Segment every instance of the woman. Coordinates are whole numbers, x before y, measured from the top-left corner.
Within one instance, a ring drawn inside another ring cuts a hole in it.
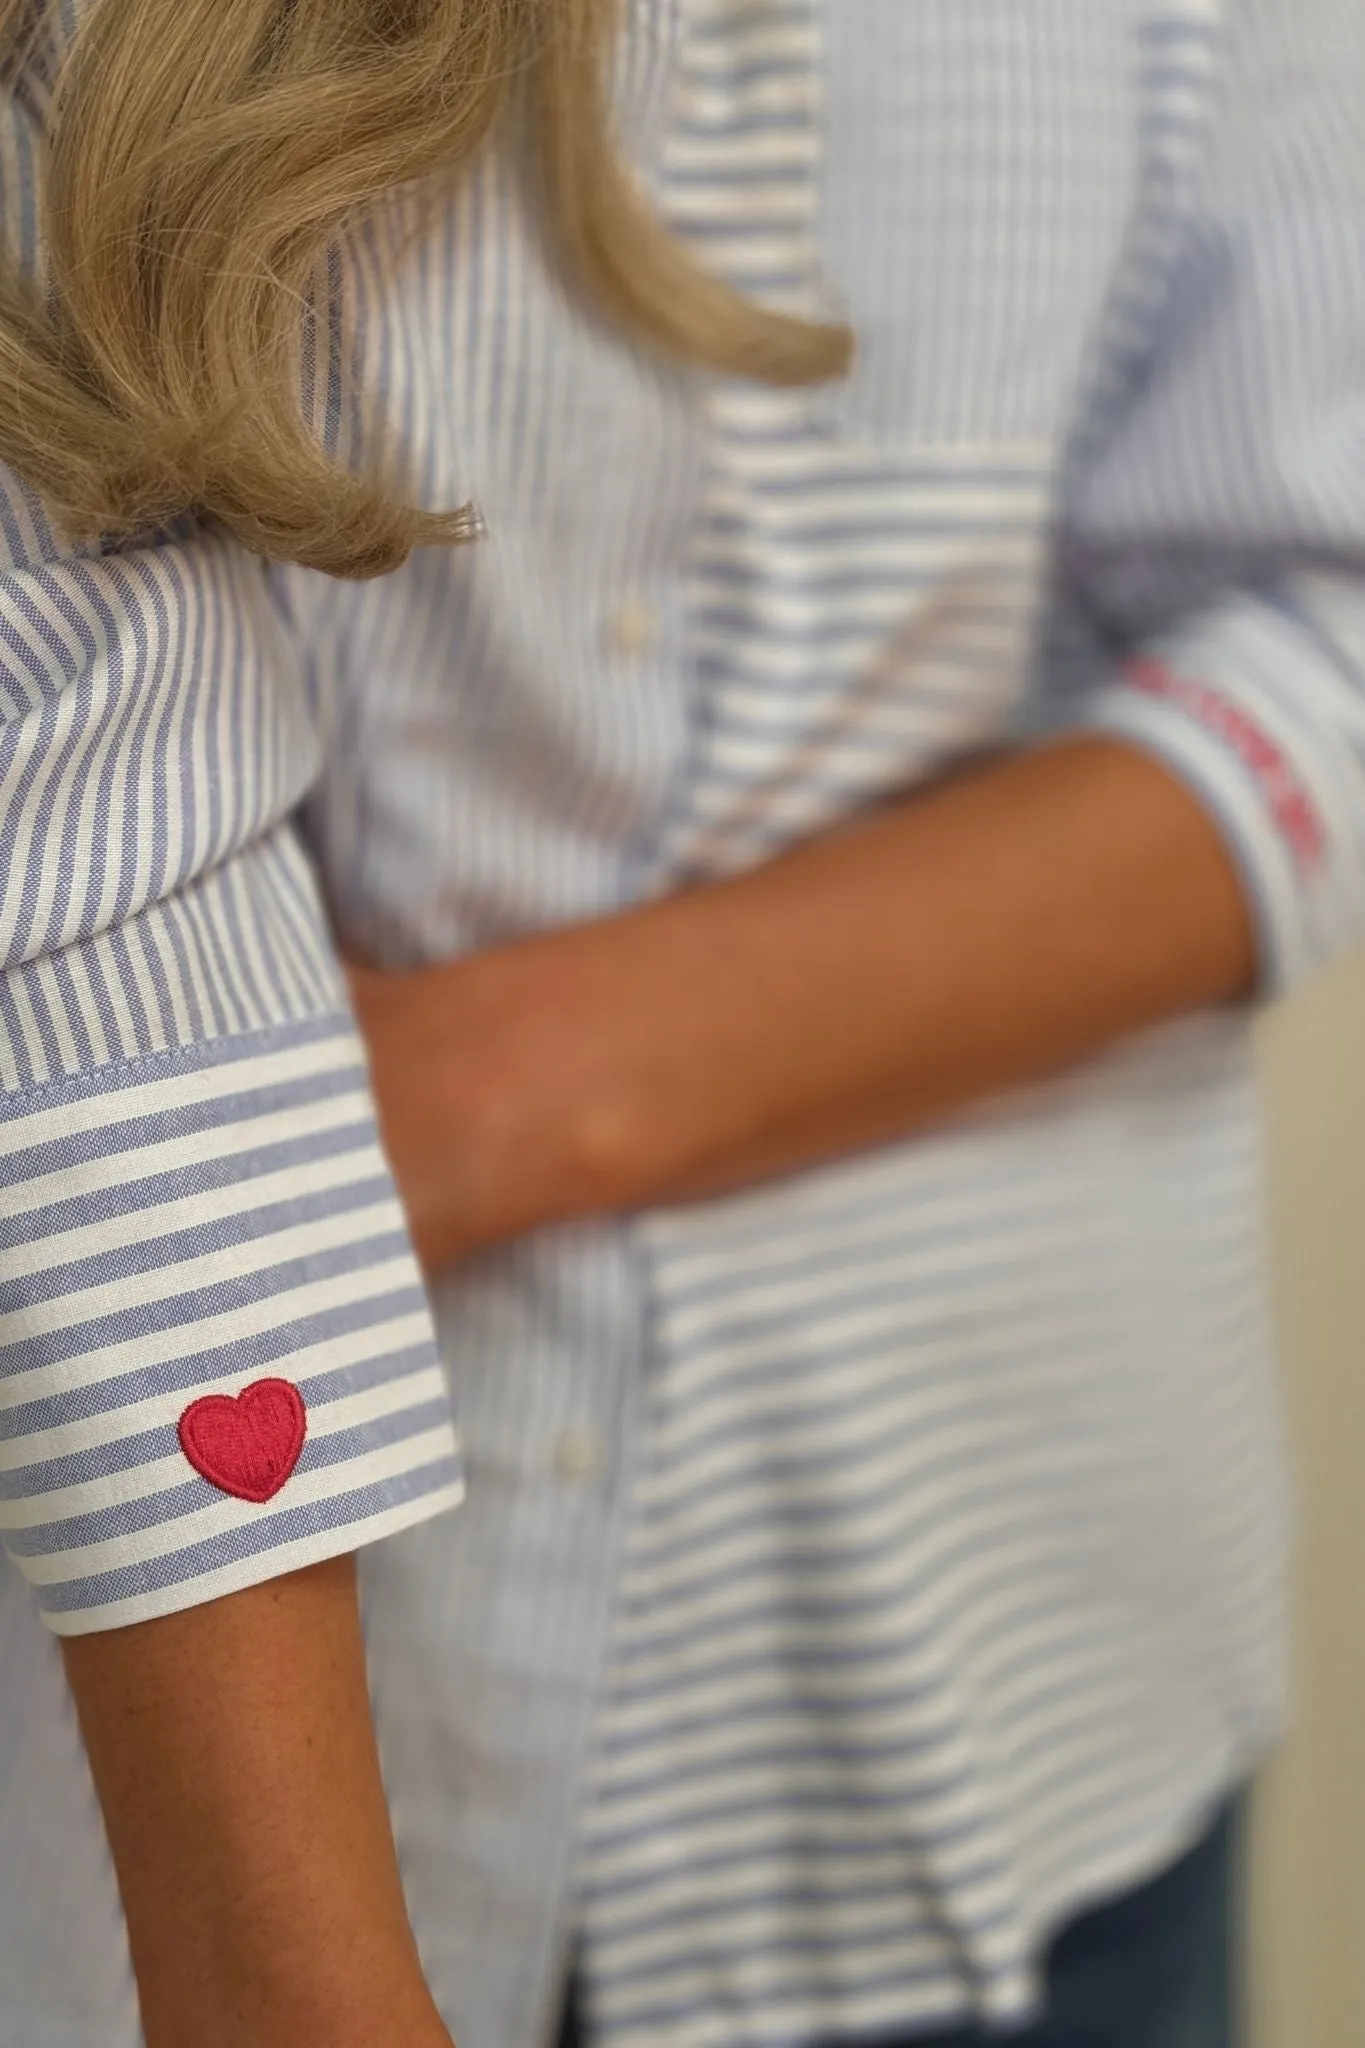
[[[1291,987],[1365,928],[1365,488],[1359,463],[1365,159],[1356,103],[1365,22],[1353,0],[922,0],[642,0],[619,25],[599,0],[57,0],[6,10],[5,618],[3,1349],[0,1353],[5,1885],[0,1893],[1,2040],[106,2048],[147,2043],[532,2048],[567,2021],[604,2045],[903,2040],[1226,2044],[1228,1808],[1280,1725],[1281,1489],[1264,1306],[1249,997]],[[61,1639],[122,1897],[118,1900],[41,1616]],[[369,1051],[383,1154],[344,991],[343,956]],[[351,1554],[359,1550],[371,1672],[367,1699]],[[386,1155],[432,1287],[430,1324]]]

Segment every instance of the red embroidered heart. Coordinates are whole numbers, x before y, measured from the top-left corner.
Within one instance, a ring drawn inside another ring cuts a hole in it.
[[[187,1459],[205,1479],[221,1491],[254,1503],[266,1502],[281,1490],[296,1467],[305,1439],[307,1424],[305,1403],[296,1386],[282,1379],[267,1378],[250,1385],[236,1398],[212,1394],[193,1402],[179,1420],[179,1441]]]

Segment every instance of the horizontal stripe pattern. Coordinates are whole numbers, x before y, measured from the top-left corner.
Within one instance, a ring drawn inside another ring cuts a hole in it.
[[[220,1589],[448,1500],[439,1368],[387,1195],[294,807],[344,943],[379,962],[431,961],[736,871],[985,747],[1090,724],[1150,748],[1201,791],[1260,905],[1267,984],[1290,984],[1365,931],[1359,354],[1365,175],[1355,89],[1365,35],[1357,0],[1029,0],[633,0],[615,83],[623,133],[642,180],[707,261],[771,304],[850,315],[860,354],[839,387],[786,395],[688,376],[628,345],[550,262],[513,150],[491,149],[448,202],[403,201],[350,232],[319,279],[303,389],[316,429],[345,461],[391,463],[429,504],[477,503],[486,538],[361,587],[256,566],[190,529],[124,555],[67,552],[17,484],[0,493],[6,787],[1,1075],[18,1132],[0,1228],[0,1522],[59,1624]],[[409,1901],[432,1986],[463,2048],[539,2048],[554,2026],[565,1945],[581,1945],[596,2029],[608,2048],[760,2048],[1026,2014],[1055,1920],[1167,1861],[1279,1723],[1283,1494],[1270,1378],[1248,1025],[1196,1021],[926,1140],[682,1215],[548,1232],[467,1262],[436,1291],[441,1350],[459,1372],[467,1506],[362,1556],[374,1708]],[[24,2041],[129,2048],[137,2041],[116,1900],[56,1665],[16,1571],[0,1581],[0,1831],[21,1844],[23,1889],[0,1881],[0,1980]],[[284,1370],[303,1387],[315,1422],[289,1490],[252,1516],[211,1498],[177,1461],[171,1426],[193,1388]],[[33,251],[33,174],[56,56],[87,0],[59,0],[52,51],[15,83],[0,129],[0,193],[14,239]],[[1312,864],[1287,848],[1272,754],[1311,813]],[[1144,655],[1193,682],[1180,702],[1124,683]]]
[[[0,1127],[6,1198],[0,1278],[0,1537],[33,1586],[45,1617],[62,1633],[147,1618],[370,1540],[456,1502],[462,1492],[446,1382],[434,1350],[427,1307],[375,1129],[362,1057],[348,1020],[335,1017],[136,1061],[12,1099]],[[268,1512],[220,1492],[188,1467],[175,1433],[181,1412],[203,1391],[232,1394],[271,1372],[287,1374],[304,1396],[309,1432],[296,1469]]]
[[[921,1145],[917,1159],[811,1175],[795,1187],[649,1225],[666,1378],[658,1380],[595,1771],[584,1880],[598,2007],[624,2039],[765,2040],[797,2012],[814,2036],[888,2024],[894,2012],[1019,2021],[1036,1999],[1035,1957],[1048,1929],[1114,1878],[1157,1866],[1210,1784],[1237,1775],[1274,1725],[1282,1524],[1230,1513],[1231,1500],[1273,1497],[1275,1460],[1245,1072],[1234,1080],[1222,1030],[1160,1053],[1164,1088],[1182,1068],[1188,1132],[1143,1139],[1139,1109],[1152,1067],[1117,1065],[1053,1095],[1047,1115],[985,1124],[976,1141]],[[1238,1669],[1247,1722],[1210,1711],[1199,1660],[1149,1607],[1150,1589],[1183,1583],[1185,1603],[1217,1614],[1218,1667]],[[1201,1447],[1183,1468],[1164,1460],[1165,1419],[1177,1402]],[[1220,1304],[1217,1338],[1183,1318],[1185,1287]],[[1173,1296],[1134,1316],[1143,1272],[1165,1273]],[[1135,1132],[1118,1155],[1104,1133],[1123,1104]],[[1149,1172],[1167,1186],[1159,1224],[1140,1193]],[[1227,1495],[1204,1492],[1213,1445]],[[1123,1629],[1108,1611],[1119,1581],[1129,1588]],[[1062,1273],[1046,1249],[1062,1241],[1072,1252]]]
[[[122,552],[64,548],[32,493],[10,476],[0,480],[0,1508],[0,1536],[54,1630],[71,1633],[147,1619],[398,1530],[455,1502],[461,1487],[446,1388],[423,1294],[378,1136],[318,888],[290,817],[317,772],[318,746],[300,642],[265,564],[188,522]],[[271,1512],[221,1492],[191,1469],[176,1436],[179,1414],[201,1392],[233,1394],[268,1371],[295,1379],[310,1411],[307,1447]],[[0,121],[0,179],[9,245],[39,274],[36,170],[55,77],[81,15],[68,4],[35,12],[20,76],[7,82]]]
[[[1037,1959],[1052,1929],[1089,1900],[1156,1869],[1198,1823],[1213,1788],[1244,1772],[1277,1722],[1282,1527],[1265,1334],[1250,1081],[1241,1026],[1175,1037],[961,1135],[644,1225],[659,1353],[583,1837],[581,1887],[594,2025],[613,2044],[735,2048],[963,2023],[1020,2024],[1038,2009]],[[1070,321],[1113,271],[1129,179],[1147,203],[1109,303],[1090,434],[1117,411],[1131,351],[1177,251],[1222,54],[1216,9],[1145,10],[1136,47],[1149,116],[1135,127],[1115,92],[1134,23],[1122,10],[1051,11],[1067,65],[1032,76],[1048,32],[950,1],[915,13],[875,5],[862,39],[824,20],[830,102],[885,110],[869,139],[835,125],[844,153],[821,189],[815,11],[793,4],[745,12],[698,0],[662,178],[681,228],[725,222],[701,244],[745,292],[799,305],[823,211],[833,258],[917,269],[915,234],[994,236],[999,264],[946,267],[940,318],[887,292],[829,431],[812,431],[808,400],[728,388],[715,392],[692,572],[692,646],[706,697],[667,854],[672,871],[698,880],[744,867],[1032,717],[1046,547],[1066,497],[1047,379],[1074,393],[1084,321],[1059,334],[1036,290],[1058,294]],[[1057,717],[1136,735],[1198,780],[1268,894],[1267,982],[1294,982],[1323,943],[1323,917],[1238,750],[1187,728],[1162,735],[1137,689],[1094,690],[1093,670]],[[1269,727],[1292,750],[1283,708],[1305,665],[1270,615],[1231,600],[1179,650],[1192,671],[1245,706],[1272,672],[1281,678]],[[1358,933],[1360,755],[1323,749],[1311,771],[1333,846],[1334,929]],[[1043,131],[1075,135],[1091,120],[1113,127],[1109,171],[1040,199]],[[932,446],[897,439],[895,419],[933,422]],[[1086,99],[1085,111],[1043,113],[1053,92]],[[1173,1457],[1168,1417],[1203,1448]],[[1141,1108],[1159,1072],[1159,1131]],[[1036,90],[1034,124],[1009,125]]]

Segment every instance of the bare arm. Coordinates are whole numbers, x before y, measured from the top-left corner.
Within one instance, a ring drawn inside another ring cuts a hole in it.
[[[1006,761],[793,854],[715,893],[714,903],[678,901],[671,981],[720,1006],[706,1086],[681,1102],[682,1068],[657,1098],[673,1100],[678,1126],[693,1130],[660,1192],[708,1191],[900,1136],[997,1093],[1063,1072],[1134,1031],[1247,994],[1254,976],[1252,925],[1238,875],[1205,808],[1161,766],[1108,739],[1083,739]],[[642,1150],[634,1118],[622,1117],[625,1152]]]
[[[796,849],[747,875],[448,967],[356,980],[388,1145],[426,1263],[438,1268],[474,1246],[545,1221],[708,1194],[903,1135],[993,1093],[1062,1071],[1136,1029],[1247,993],[1254,977],[1252,921],[1233,859],[1202,805],[1171,773],[1126,744],[1087,736],[1000,761]]]
[[[371,1728],[352,1559],[341,1558],[173,1616],[119,1630],[67,1639],[63,1651],[117,1866],[149,2048],[447,2048],[448,2038],[427,1996],[407,1923]]]

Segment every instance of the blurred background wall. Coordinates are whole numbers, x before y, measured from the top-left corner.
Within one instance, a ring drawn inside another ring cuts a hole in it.
[[[1252,1862],[1249,1956],[1253,2048],[1365,2048],[1365,962],[1362,958],[1268,1021],[1264,1037],[1276,1243],[1278,1310],[1287,1375],[1286,1402],[1298,1487],[1296,1722],[1292,1738],[1260,1790]]]

